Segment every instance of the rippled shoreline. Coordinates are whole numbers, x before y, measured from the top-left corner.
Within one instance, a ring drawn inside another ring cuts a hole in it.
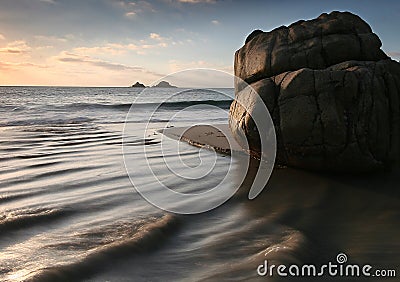
[[[11,115],[9,109],[1,109],[2,123],[20,119],[20,125],[2,124],[0,141],[0,279],[4,281],[107,281],[174,281],[265,280],[257,275],[257,267],[267,258],[274,263],[325,263],[334,259],[339,252],[345,252],[351,261],[357,263],[372,263],[377,266],[395,268],[399,259],[399,243],[396,236],[399,232],[398,219],[400,214],[398,184],[400,179],[397,171],[368,175],[350,175],[320,174],[287,168],[275,170],[265,190],[253,201],[248,200],[247,194],[258,165],[256,159],[251,162],[247,177],[235,196],[219,208],[199,215],[176,215],[165,212],[151,205],[135,192],[125,170],[121,148],[123,127],[126,113],[112,108],[91,110],[69,109],[51,111],[47,109],[55,100],[59,104],[58,93],[49,88],[46,93],[25,91],[23,100],[13,101],[2,95],[2,103],[10,105],[17,102],[32,103],[40,95],[49,96],[44,109],[38,104],[16,116]],[[158,147],[163,136],[156,131],[167,126],[160,120],[177,109],[162,110],[149,129],[149,135],[144,138],[138,127],[138,132],[132,132],[127,141],[132,156],[136,157],[138,172],[145,162],[141,148],[146,147],[149,158],[163,180],[178,191],[201,191],[213,185],[225,174],[231,158],[216,154],[218,163],[211,177],[193,182],[171,175],[163,166],[166,159],[174,165],[183,159],[187,165],[198,165],[200,149],[181,142],[182,153],[179,157],[172,149],[178,142],[172,139],[162,140],[167,153],[161,155]],[[93,88],[91,93],[102,103],[114,93],[109,103],[121,104],[132,98],[133,93],[124,93],[120,90],[103,90],[100,94]],[[191,122],[204,119],[206,113],[211,121],[217,123],[227,117],[200,108],[185,120]],[[86,97],[88,89],[72,89],[69,97]],[[143,176],[139,182],[153,187],[152,179]],[[212,152],[203,151],[204,160],[215,160]],[[42,120],[31,125],[22,120]],[[175,126],[186,126],[184,121]],[[140,110],[135,117],[140,120]],[[268,280],[280,280],[276,277]]]

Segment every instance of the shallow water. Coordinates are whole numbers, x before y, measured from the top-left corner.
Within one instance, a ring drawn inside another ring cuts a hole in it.
[[[220,208],[198,215],[175,215],[156,208],[143,199],[134,189],[125,170],[121,146],[123,126],[130,106],[141,90],[126,88],[106,88],[0,87],[0,281],[33,281],[190,281],[253,280],[268,281],[281,280],[277,277],[258,277],[256,269],[266,258],[273,263],[323,263],[334,261],[338,253],[346,253],[350,261],[361,264],[369,263],[377,268],[394,269],[398,268],[400,244],[398,240],[400,211],[398,186],[400,175],[395,172],[359,176],[324,175],[292,169],[276,169],[263,193],[253,201],[247,200],[247,191],[257,167],[257,161],[252,162],[246,180],[237,194]],[[160,178],[172,188],[182,192],[204,191],[215,185],[226,173],[231,158],[201,150],[202,162],[217,161],[212,174],[199,181],[191,181],[172,174],[165,167],[164,161],[174,164],[182,160],[189,166],[198,166],[200,149],[181,143],[179,156],[174,150],[178,142],[164,137],[155,132],[168,125],[185,126],[200,123],[226,123],[229,102],[226,96],[213,91],[190,91],[163,105],[152,119],[145,136],[142,130],[146,122],[146,112],[171,94],[171,89],[153,89],[147,96],[136,102],[135,111],[127,120],[130,130],[124,141],[136,162],[139,171],[149,160]],[[168,123],[172,115],[184,108],[196,104],[195,109]],[[151,188],[157,183],[144,174],[136,181]],[[202,103],[222,107],[223,111],[202,107]],[[217,90],[233,96],[232,89]],[[238,185],[240,181],[232,178],[230,185]],[[160,153],[159,147],[161,140],[165,151]],[[240,170],[240,165],[234,163],[233,169]],[[142,155],[145,146],[147,159]],[[330,278],[335,282],[344,278]],[[192,203],[175,203],[181,205]]]

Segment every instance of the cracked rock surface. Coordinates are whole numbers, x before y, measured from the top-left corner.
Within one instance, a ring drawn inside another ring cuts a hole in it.
[[[250,110],[255,102],[255,95],[259,95],[267,106],[274,123],[277,139],[277,154],[276,163],[315,170],[340,171],[368,171],[387,167],[399,162],[400,156],[400,64],[392,60],[380,49],[381,43],[377,35],[373,33],[369,25],[357,16],[347,12],[333,12],[309,21],[299,21],[287,27],[280,27],[270,32],[254,31],[248,37],[244,46],[235,53],[235,75],[244,81],[237,80],[235,86],[235,94]],[[231,104],[229,122],[233,134],[239,143],[243,142],[239,129],[243,130],[249,144],[250,153],[258,157],[261,151],[258,131],[251,116],[237,100]]]

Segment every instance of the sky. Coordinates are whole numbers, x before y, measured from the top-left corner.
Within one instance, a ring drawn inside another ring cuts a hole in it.
[[[325,12],[336,10],[356,13],[368,22],[384,43],[382,49],[395,60],[400,60],[400,38],[397,33],[400,22],[400,1],[384,0],[379,1],[367,0],[322,0],[300,1],[281,0],[277,1],[193,0],[18,0],[0,0],[0,85],[104,86],[128,86],[138,81],[148,85],[171,73],[191,68],[210,68],[232,73],[234,52],[242,46],[247,35],[256,28],[267,31],[282,25],[288,25],[297,20],[314,18]],[[210,77],[210,85],[220,86],[217,78]]]

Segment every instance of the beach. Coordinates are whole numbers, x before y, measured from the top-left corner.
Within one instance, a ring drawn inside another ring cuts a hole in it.
[[[336,260],[337,253],[345,253],[351,262],[362,264],[369,263],[378,268],[396,268],[398,260],[398,241],[393,234],[399,234],[398,175],[395,171],[371,175],[329,175],[287,168],[274,170],[266,189],[254,200],[248,200],[248,191],[259,163],[252,159],[246,180],[231,179],[227,185],[242,185],[237,193],[222,206],[208,212],[196,215],[179,215],[166,212],[152,205],[140,196],[130,182],[124,164],[121,146],[123,140],[136,161],[138,173],[146,164],[142,149],[146,148],[147,158],[161,180],[177,191],[186,192],[205,191],[220,181],[226,173],[231,161],[226,151],[227,141],[217,128],[227,129],[226,120],[229,103],[225,102],[226,96],[219,96],[213,91],[204,92],[191,102],[196,108],[172,124],[168,118],[188,105],[188,98],[164,104],[148,124],[142,118],[152,105],[145,101],[135,107],[134,118],[125,120],[136,90],[124,88],[17,88],[2,88],[1,129],[0,235],[1,239],[0,278],[4,281],[147,281],[194,281],[240,280],[263,281],[267,278],[257,275],[257,268],[266,258],[275,263],[322,263]],[[199,165],[199,155],[204,163],[216,162],[211,175],[194,181],[173,175],[165,166],[165,162],[176,165],[183,161],[190,166]],[[156,186],[150,176],[144,175],[136,183],[150,188]],[[214,111],[207,106],[207,101],[222,100],[222,111]],[[122,138],[123,126],[128,123],[138,130]],[[153,102],[172,90],[157,90],[149,99]],[[176,140],[183,133],[186,140],[200,147]],[[159,131],[172,132],[175,138],[167,137]],[[232,163],[233,170],[242,171],[240,165]],[[268,277],[269,281],[282,280],[277,277]],[[174,150],[177,145],[181,146],[179,155]],[[203,126],[205,121],[214,126]],[[190,130],[192,123],[199,125]],[[147,125],[145,137],[142,130]]]

